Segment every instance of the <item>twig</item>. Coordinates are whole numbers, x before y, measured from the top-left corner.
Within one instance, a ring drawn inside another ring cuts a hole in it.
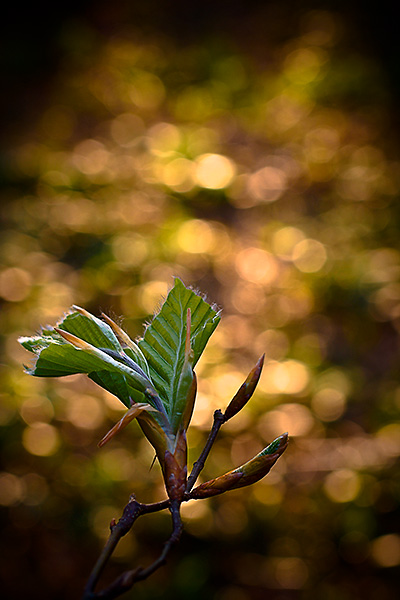
[[[213,425],[205,445],[198,459],[194,464],[187,481],[185,501],[191,497],[188,495],[192,489],[199,475],[203,469],[207,458],[215,441],[221,427],[226,420],[225,416],[220,409],[219,409],[214,412],[214,418]]]
[[[88,580],[82,600],[112,600],[130,589],[136,582],[146,579],[165,563],[168,555],[172,547],[180,538],[183,529],[180,514],[180,502],[198,498],[191,494],[194,485],[203,468],[221,427],[229,418],[219,409],[214,412],[213,425],[203,449],[198,459],[194,464],[190,475],[187,481],[185,493],[181,499],[168,499],[160,502],[149,504],[139,503],[133,494],[124,509],[122,516],[117,523],[113,522],[110,527],[111,534]],[[138,567],[123,573],[107,587],[96,593],[94,590],[105,567],[121,538],[128,533],[139,516],[146,514],[160,511],[167,508],[170,510],[173,524],[172,533],[164,545],[162,552],[156,560],[146,568]]]
[[[134,501],[138,506],[138,512],[135,511],[132,515],[132,523],[127,522],[128,529],[125,533],[129,530],[138,516],[145,513],[160,510],[169,506],[172,515],[173,529],[170,537],[164,545],[163,549],[160,555],[151,565],[144,569],[141,567],[124,572],[107,587],[98,593],[94,593],[92,589],[86,589],[83,600],[112,600],[130,589],[138,581],[146,579],[165,563],[167,556],[173,545],[179,541],[182,531],[182,524],[180,516],[180,502],[176,501],[172,502],[168,501],[147,505],[141,504]],[[102,568],[111,556],[111,554],[123,533],[118,538],[115,544],[113,535],[115,530],[118,526],[118,523],[114,528],[106,545],[102,554],[103,555],[102,566],[98,574],[100,574]],[[94,568],[91,580],[96,583],[98,579],[97,573],[98,569]],[[108,550],[112,547],[111,552]],[[125,508],[129,508],[129,504]],[[125,517],[123,516],[120,521]]]
[[[111,533],[101,554],[88,580],[83,596],[83,600],[93,600],[97,598],[113,598],[117,596],[103,596],[108,588],[96,594],[94,590],[97,583],[107,563],[114,551],[121,538],[129,532],[137,518],[143,514],[155,512],[162,510],[170,506],[170,501],[168,500],[150,504],[144,504],[137,502],[133,494],[124,509],[123,514],[117,523],[111,523]],[[125,573],[109,587],[113,587],[119,580],[124,578]],[[139,567],[136,571],[143,573],[147,572]],[[123,588],[117,595],[123,594]],[[146,578],[141,575],[140,579]],[[146,577],[151,574],[150,572]],[[133,573],[132,571],[127,573]]]
[[[180,516],[180,501],[172,501],[168,500],[151,504],[143,504],[138,502],[133,494],[125,507],[122,516],[117,523],[111,523],[111,533],[101,554],[87,582],[82,600],[110,600],[120,595],[131,588],[135,582],[145,579],[165,563],[168,554],[171,548],[180,538],[182,531],[182,524]],[[94,590],[106,565],[113,553],[121,538],[128,533],[139,516],[148,513],[160,511],[167,508],[171,511],[173,526],[172,534],[165,544],[162,553],[150,566],[145,569],[139,567],[133,570],[127,571],[117,578],[111,585],[97,593]],[[219,409],[215,411],[213,425],[203,450],[198,460],[194,463],[193,468],[187,482],[186,491],[183,501],[191,500],[190,492],[203,468],[220,429],[225,420],[224,414]]]

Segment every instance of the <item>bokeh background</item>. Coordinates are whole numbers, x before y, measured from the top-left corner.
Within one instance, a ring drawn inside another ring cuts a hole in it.
[[[370,599],[391,600],[398,597],[400,554],[399,516],[400,392],[399,363],[400,294],[398,101],[400,96],[399,47],[394,15],[384,1],[370,10],[360,2],[200,2],[73,2],[46,12],[38,7],[14,8],[2,24],[2,102],[0,322],[4,353],[1,362],[0,440],[1,578],[4,599],[77,599],[109,530],[133,490],[141,501],[155,501],[165,497],[157,464],[150,470],[152,450],[134,423],[100,451],[96,444],[123,412],[120,403],[80,375],[57,380],[28,378],[21,368],[30,358],[15,340],[57,320],[73,303],[124,318],[124,328],[135,338],[177,276],[204,292],[223,309],[223,319],[199,364],[199,396],[189,435],[191,463],[200,451],[216,408],[224,408],[260,355],[266,352],[266,363],[257,393],[243,412],[224,428],[204,471],[211,478],[249,459],[276,436],[288,430],[291,446],[267,478],[251,488],[183,506],[186,533],[165,567],[125,596],[142,600],[211,598],[215,600]],[[154,560],[170,530],[167,513],[145,516],[122,542],[104,578],[104,584],[123,569]]]

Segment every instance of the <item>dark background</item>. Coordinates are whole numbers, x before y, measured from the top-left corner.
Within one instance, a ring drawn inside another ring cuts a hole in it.
[[[331,10],[340,15],[347,24],[349,37],[346,41],[353,49],[377,62],[392,97],[393,118],[398,128],[395,108],[400,94],[399,38],[397,34],[397,10],[392,2],[371,3],[367,2],[304,2],[287,0],[283,2],[226,0],[217,2],[210,1],[196,2],[151,0],[147,2],[118,1],[114,2],[73,1],[50,6],[45,4],[26,5],[23,9],[17,4],[8,6],[5,17],[1,23],[1,69],[3,81],[2,118],[6,132],[18,131],[27,124],[46,97],[46,91],[57,74],[58,65],[68,50],[68,31],[80,29],[82,52],[86,44],[100,44],[102,40],[126,28],[134,27],[144,38],[148,35],[170,36],[176,44],[183,46],[215,36],[231,40],[240,48],[255,54],[260,61],[265,60],[265,45],[280,44],[294,34],[300,16],[311,9]]]

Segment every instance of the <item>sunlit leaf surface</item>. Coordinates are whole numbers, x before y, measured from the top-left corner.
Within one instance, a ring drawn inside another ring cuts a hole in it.
[[[147,328],[143,339],[139,341],[139,345],[149,362],[150,374],[160,394],[176,430],[185,408],[188,386],[183,390],[179,388],[185,361],[185,343],[187,332],[187,311],[190,311],[191,318],[190,343],[193,355],[190,359],[190,371],[200,357],[209,338],[218,324],[220,318],[215,310],[196,293],[186,288],[178,278],[173,288],[166,299],[160,311]]]

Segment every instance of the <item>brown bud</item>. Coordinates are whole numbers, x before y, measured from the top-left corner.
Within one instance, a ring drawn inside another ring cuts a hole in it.
[[[225,422],[234,416],[242,409],[252,396],[259,380],[264,362],[264,356],[263,354],[255,366],[250,372],[244,383],[241,386],[229,404],[224,414]]]
[[[232,488],[242,477],[242,473],[236,473],[230,472],[214,479],[208,481],[196,487],[190,494],[191,498],[198,499],[207,498],[216,495],[220,494]]]
[[[263,478],[269,471],[286,449],[288,444],[288,436],[286,432],[275,440],[255,457],[243,465],[215,479],[206,482],[196,487],[190,494],[192,498],[196,499],[205,498],[220,494],[224,492],[253,484]]]
[[[277,438],[258,454],[249,461],[232,472],[237,472],[242,473],[243,476],[234,487],[242,487],[253,484],[263,478],[269,472],[276,462],[286,449],[288,445],[288,434],[286,432]]]

